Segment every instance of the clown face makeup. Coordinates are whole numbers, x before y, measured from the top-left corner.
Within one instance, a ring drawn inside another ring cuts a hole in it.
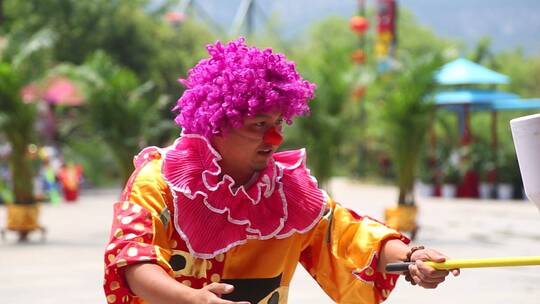
[[[272,155],[283,141],[282,133],[282,126],[283,120],[280,112],[272,112],[257,115],[251,118],[245,118],[243,126],[239,128],[231,128],[222,136],[215,136],[212,140],[214,146],[223,158],[220,163],[225,173],[230,175],[240,184],[247,182],[255,172],[263,170],[268,164]]]

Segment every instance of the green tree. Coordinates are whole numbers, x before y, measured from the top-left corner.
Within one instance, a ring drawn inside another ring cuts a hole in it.
[[[421,60],[417,61],[413,64],[405,67],[394,75],[395,80],[388,82],[387,93],[383,98],[380,114],[381,141],[386,144],[387,151],[391,158],[395,167],[397,175],[396,184],[399,190],[398,205],[415,205],[414,188],[414,183],[418,166],[418,159],[429,128],[434,108],[433,102],[429,100],[429,96],[435,87],[433,76],[435,69],[441,66],[441,59],[437,56],[428,56]]]
[[[35,141],[35,135],[34,124],[36,116],[36,108],[34,104],[26,104],[21,101],[20,92],[24,84],[22,78],[17,72],[16,67],[7,62],[0,62],[0,129],[5,135],[12,149],[9,159],[10,171],[12,174],[13,190],[15,203],[20,204],[34,204],[33,187],[33,172],[30,160],[28,158],[28,146]]]
[[[292,145],[307,146],[309,166],[323,187],[333,173],[340,147],[346,137],[350,118],[347,114],[351,80],[353,71],[350,56],[353,49],[354,35],[348,31],[347,23],[343,20],[332,18],[321,23],[315,27],[308,46],[304,49],[297,50],[294,56],[297,60],[299,69],[304,77],[317,84],[316,95],[315,99],[310,103],[311,113],[309,117],[297,119],[289,133]]]
[[[8,206],[7,228],[18,232],[20,241],[26,241],[29,233],[36,229],[42,229],[38,224],[39,210],[33,192],[33,181],[34,173],[29,155],[29,146],[35,141],[35,130],[36,108],[34,103],[24,103],[21,96],[21,89],[43,70],[40,69],[41,64],[47,61],[48,57],[44,51],[52,45],[54,38],[51,32],[44,30],[37,33],[29,40],[22,44],[18,44],[8,39],[7,49],[0,49],[0,131],[4,135],[11,147],[11,152],[8,159],[11,176],[14,205]]]
[[[103,141],[107,145],[117,164],[123,182],[127,180],[133,169],[132,158],[138,153],[140,149],[149,143],[145,140],[155,132],[161,132],[159,121],[159,108],[164,102],[154,102],[148,99],[148,93],[152,88],[153,84],[149,82],[141,84],[133,72],[116,64],[104,52],[99,52],[93,55],[82,67],[75,68],[79,75],[78,79],[86,82],[87,98],[85,111],[93,130]]]
[[[31,39],[22,44],[15,43],[9,39],[6,49],[0,51],[0,130],[5,136],[12,149],[9,160],[12,177],[14,198],[17,204],[34,204],[33,187],[33,172],[30,160],[28,158],[28,146],[35,141],[35,130],[34,125],[36,117],[36,109],[35,104],[22,102],[21,91],[24,85],[39,76],[43,71],[42,67],[49,58],[45,51],[52,46],[54,39],[54,34],[46,30],[42,30],[34,35]]]
[[[58,40],[53,51],[53,57],[58,62],[67,62],[77,65],[81,64],[96,51],[104,51],[118,64],[133,71],[142,82],[151,81],[155,89],[148,93],[155,99],[165,96],[169,105],[159,112],[163,120],[171,121],[172,115],[169,110],[175,101],[181,94],[183,87],[178,84],[177,79],[185,76],[187,72],[205,53],[203,46],[214,38],[205,27],[192,19],[176,25],[170,24],[164,20],[163,15],[171,1],[166,2],[161,9],[153,11],[148,10],[149,0],[97,0],[89,1],[67,0],[30,0],[26,1],[6,0],[6,19],[4,30],[22,39],[43,28],[51,29],[58,34]],[[168,141],[178,130],[173,124],[169,124],[169,128],[151,140],[160,146]]]

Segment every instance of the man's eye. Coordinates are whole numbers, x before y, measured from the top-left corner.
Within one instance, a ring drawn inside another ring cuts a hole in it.
[[[276,125],[279,126],[283,125],[284,121],[285,120],[281,118],[276,121]]]
[[[256,127],[264,127],[266,126],[266,122],[262,121],[264,122],[258,122],[254,124]]]

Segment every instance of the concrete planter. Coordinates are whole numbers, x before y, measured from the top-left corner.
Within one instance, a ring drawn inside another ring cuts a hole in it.
[[[418,210],[416,206],[397,206],[385,208],[384,212],[385,218],[385,223],[389,226],[397,230],[404,232],[410,232],[411,236],[411,240],[415,238],[418,228],[416,221]]]
[[[36,230],[40,230],[42,234],[42,238],[44,238],[45,230],[38,222],[40,209],[39,208],[39,204],[23,205],[11,204],[7,206],[7,222],[6,229],[2,231],[2,238],[4,238],[5,231],[13,231],[19,233],[19,241],[26,241],[28,237],[28,234]]]

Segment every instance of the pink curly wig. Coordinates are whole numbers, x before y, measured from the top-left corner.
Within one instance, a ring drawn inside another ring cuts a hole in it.
[[[210,58],[202,60],[189,71],[187,79],[178,80],[188,88],[179,99],[172,111],[179,112],[175,119],[176,123],[183,128],[185,133],[194,133],[209,137],[221,134],[231,127],[238,128],[242,126],[244,117],[252,117],[258,114],[274,111],[280,111],[286,123],[291,124],[293,117],[309,113],[308,101],[314,97],[315,84],[303,79],[297,71],[293,62],[287,60],[283,54],[273,53],[271,49],[261,50],[255,47],[246,46],[244,38],[240,38],[235,41],[230,42],[225,46],[218,41],[213,45],[206,45]]]

